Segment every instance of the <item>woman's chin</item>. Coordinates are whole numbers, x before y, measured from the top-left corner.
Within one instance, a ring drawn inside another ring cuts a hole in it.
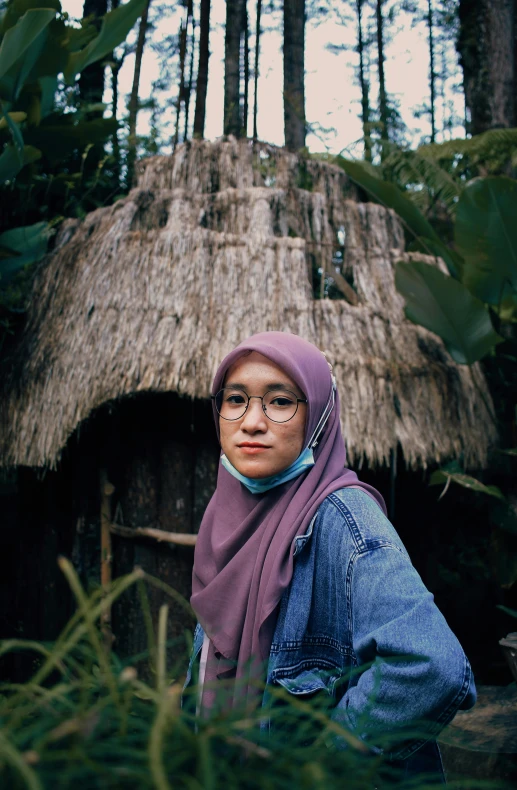
[[[251,462],[237,463],[232,462],[235,467],[240,474],[251,479],[264,479],[276,473],[276,470],[272,469],[267,465],[260,463],[255,463]]]

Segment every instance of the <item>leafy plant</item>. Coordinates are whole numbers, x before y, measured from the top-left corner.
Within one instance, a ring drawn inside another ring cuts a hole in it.
[[[4,205],[0,241],[0,325],[9,328],[11,313],[23,308],[23,300],[11,284],[17,273],[44,255],[53,224],[64,215],[81,216],[104,200],[112,193],[118,193],[119,188],[105,172],[110,157],[105,156],[94,169],[93,177],[84,178],[85,160],[94,146],[101,146],[118,128],[117,120],[101,117],[91,118],[91,107],[56,106],[55,97],[63,74],[67,85],[72,86],[78,73],[87,66],[108,56],[125,38],[145,6],[145,0],[130,0],[104,16],[99,30],[88,21],[83,21],[80,28],[75,27],[62,11],[59,0],[12,0],[0,20],[0,194]]]
[[[30,651],[36,655],[38,666],[30,679],[20,684],[2,683],[0,705],[0,781],[3,788],[41,790],[79,786],[84,790],[97,788],[134,790],[212,788],[285,790],[291,788],[324,788],[342,786],[356,790],[394,786],[416,790],[428,787],[425,776],[420,783],[403,778],[383,755],[370,750],[361,741],[329,716],[327,695],[302,700],[278,687],[270,687],[268,707],[251,710],[229,710],[206,717],[195,716],[198,687],[190,685],[181,699],[186,658],[173,668],[167,665],[167,604],[161,607],[156,635],[148,622],[149,651],[136,662],[122,662],[105,647],[98,619],[131,585],[139,584],[144,612],[148,610],[146,585],[158,585],[177,601],[178,593],[139,570],[113,582],[109,589],[95,591],[87,598],[70,563],[62,557],[59,562],[75,594],[78,609],[54,645],[22,640],[0,642],[0,656],[15,651]],[[260,727],[263,717],[271,718],[277,736],[269,738]],[[393,734],[379,735],[379,742],[388,752]],[[141,664],[148,662],[147,681]],[[472,779],[468,787],[478,786]]]
[[[395,276],[396,287],[406,300],[405,313],[408,318],[438,335],[455,361],[460,364],[471,365],[483,359],[494,357],[496,347],[503,342],[502,331],[517,320],[517,182],[503,175],[476,178],[461,186],[455,205],[455,216],[452,228],[452,247],[427,220],[407,194],[375,175],[369,163],[351,162],[337,157],[337,164],[375,200],[396,211],[413,240],[409,248],[439,258],[446,264],[448,274],[440,266],[418,260],[397,262]],[[498,487],[486,485],[459,468],[452,470],[446,467],[432,474],[431,484],[446,483],[445,492],[451,483],[465,487],[478,494],[488,495],[496,500],[491,510],[493,559],[492,563],[496,577],[503,586],[508,587],[517,582],[517,515],[512,505]],[[494,135],[486,133],[481,141],[465,141],[464,151],[483,151]],[[504,130],[501,140],[515,145],[517,130]],[[430,152],[436,155],[443,146],[433,146]],[[507,353],[509,363],[515,367],[515,357]],[[446,143],[448,154],[457,148]],[[418,156],[427,154],[420,148]]]

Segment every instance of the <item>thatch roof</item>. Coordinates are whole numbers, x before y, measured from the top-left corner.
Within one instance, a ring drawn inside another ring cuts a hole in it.
[[[343,190],[355,195],[342,170],[322,162],[306,162],[282,150],[232,140],[181,145],[172,157],[155,157],[141,163],[138,185],[126,198],[90,214],[82,221],[66,221],[34,284],[34,297],[18,356],[21,361],[4,394],[0,441],[5,465],[55,466],[70,435],[104,402],[143,391],[172,391],[190,397],[206,398],[219,360],[238,342],[254,332],[273,329],[297,332],[325,350],[333,363],[341,395],[343,425],[352,464],[388,462],[391,450],[400,443],[407,464],[416,468],[462,455],[469,465],[483,466],[496,433],[486,408],[491,404],[481,369],[454,365],[437,338],[403,318],[403,302],[394,286],[394,263],[403,255],[403,231],[395,214],[378,205],[343,198]],[[321,264],[330,267],[340,227],[346,230],[343,271],[360,299],[356,307],[344,300],[314,299],[308,275],[311,254]]]

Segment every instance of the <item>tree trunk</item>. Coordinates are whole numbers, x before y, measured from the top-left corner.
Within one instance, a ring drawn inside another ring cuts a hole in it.
[[[176,106],[176,119],[174,136],[172,142],[174,150],[179,141],[179,125],[180,121],[181,105],[184,100],[185,94],[185,69],[187,45],[187,36],[189,17],[189,8],[187,7],[186,19],[182,21],[180,25],[179,42],[179,54],[180,76]]]
[[[190,102],[192,90],[194,64],[195,44],[195,24],[193,6],[193,0],[189,0],[188,7],[187,27],[190,18],[191,30],[190,46],[191,48],[190,52],[189,75],[188,82],[185,87],[184,110],[185,117],[184,130],[184,140],[188,139],[188,132],[190,108]]]
[[[249,30],[249,20],[246,5],[244,2],[243,7],[242,34],[243,64],[243,85],[244,89],[243,96],[242,127],[241,136],[247,137],[249,107]]]
[[[253,119],[253,139],[255,142],[258,138],[257,124],[258,106],[258,86],[259,68],[260,46],[261,24],[262,0],[257,0],[256,13],[256,25],[255,46],[254,69],[254,96]]]
[[[427,20],[429,35],[429,44],[430,66],[429,78],[430,84],[430,109],[431,131],[431,143],[435,143],[436,139],[436,121],[435,117],[436,101],[436,91],[435,80],[436,82],[435,65],[434,38],[433,21],[433,13],[432,0],[428,0],[428,7]]]
[[[363,36],[362,21],[363,0],[356,0],[358,43],[357,48],[359,56],[359,78],[361,93],[361,112],[363,131],[365,161],[372,162],[372,150],[370,132],[369,84],[365,75],[364,52],[365,48]]]
[[[305,147],[306,124],[305,111],[304,82],[305,9],[305,0],[284,0],[284,37],[283,56],[284,78],[284,121],[285,143],[287,150],[297,151]]]
[[[239,138],[241,131],[240,96],[240,47],[244,0],[227,0],[226,7],[225,52],[224,114],[224,135],[232,134]]]
[[[128,109],[128,124],[129,128],[128,141],[127,170],[127,185],[128,189],[132,188],[137,150],[136,128],[139,105],[139,84],[141,69],[148,19],[149,8],[151,0],[147,0],[147,2],[141,16],[136,48],[135,55],[135,64],[133,80]]]
[[[103,60],[91,64],[82,71],[79,80],[79,94],[82,102],[90,104],[99,103],[103,101],[104,85],[104,76],[105,68]],[[84,0],[83,11],[83,18],[94,16],[93,24],[100,31],[101,19],[108,11],[108,0]],[[102,117],[102,112],[97,112],[95,117]]]
[[[383,27],[384,23],[382,10],[383,0],[376,0],[376,11],[377,43],[378,65],[379,89],[379,116],[381,128],[381,137],[385,139],[389,139],[389,117],[384,68],[385,57],[384,52],[384,32]],[[382,156],[382,145],[381,147],[381,158]]]
[[[205,120],[206,112],[206,102],[208,78],[209,50],[210,16],[210,0],[201,0],[200,7],[199,59],[198,64],[196,91],[196,102],[193,133],[194,138],[202,139],[204,135]]]
[[[118,60],[112,52],[111,59],[111,74],[112,102],[111,106],[113,119],[118,121],[118,101],[119,97],[118,84],[118,76],[123,58]],[[118,135],[118,129],[116,129],[112,136],[113,160],[112,170],[115,183],[114,188],[120,186],[121,176],[121,170],[120,147]],[[111,0],[111,11],[119,6],[119,0]]]
[[[468,131],[475,135],[492,128],[505,127],[513,127],[517,124],[516,107],[517,82],[516,75],[516,49],[515,38],[517,13],[515,0],[459,0],[460,32],[457,45],[463,70],[466,104],[470,112],[471,119]]]

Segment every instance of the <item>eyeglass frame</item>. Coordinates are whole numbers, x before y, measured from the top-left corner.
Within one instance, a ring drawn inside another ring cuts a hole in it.
[[[287,389],[279,390],[275,389],[267,390],[263,396],[251,396],[244,390],[235,390],[235,392],[239,392],[245,395],[248,399],[244,412],[238,417],[232,419],[222,416],[217,407],[216,399],[220,392],[222,392],[226,389],[232,389],[232,387],[223,387],[215,395],[211,395],[211,398],[214,402],[217,413],[224,420],[233,422],[243,418],[248,410],[251,398],[260,399],[262,404],[262,410],[267,419],[277,424],[284,424],[293,419],[298,411],[298,403],[308,403],[308,399],[298,398],[292,390]],[[296,409],[292,416],[283,421],[276,421],[267,414],[266,407],[264,403],[264,398],[271,392],[277,392],[279,391],[288,392],[294,396],[296,400]]]

